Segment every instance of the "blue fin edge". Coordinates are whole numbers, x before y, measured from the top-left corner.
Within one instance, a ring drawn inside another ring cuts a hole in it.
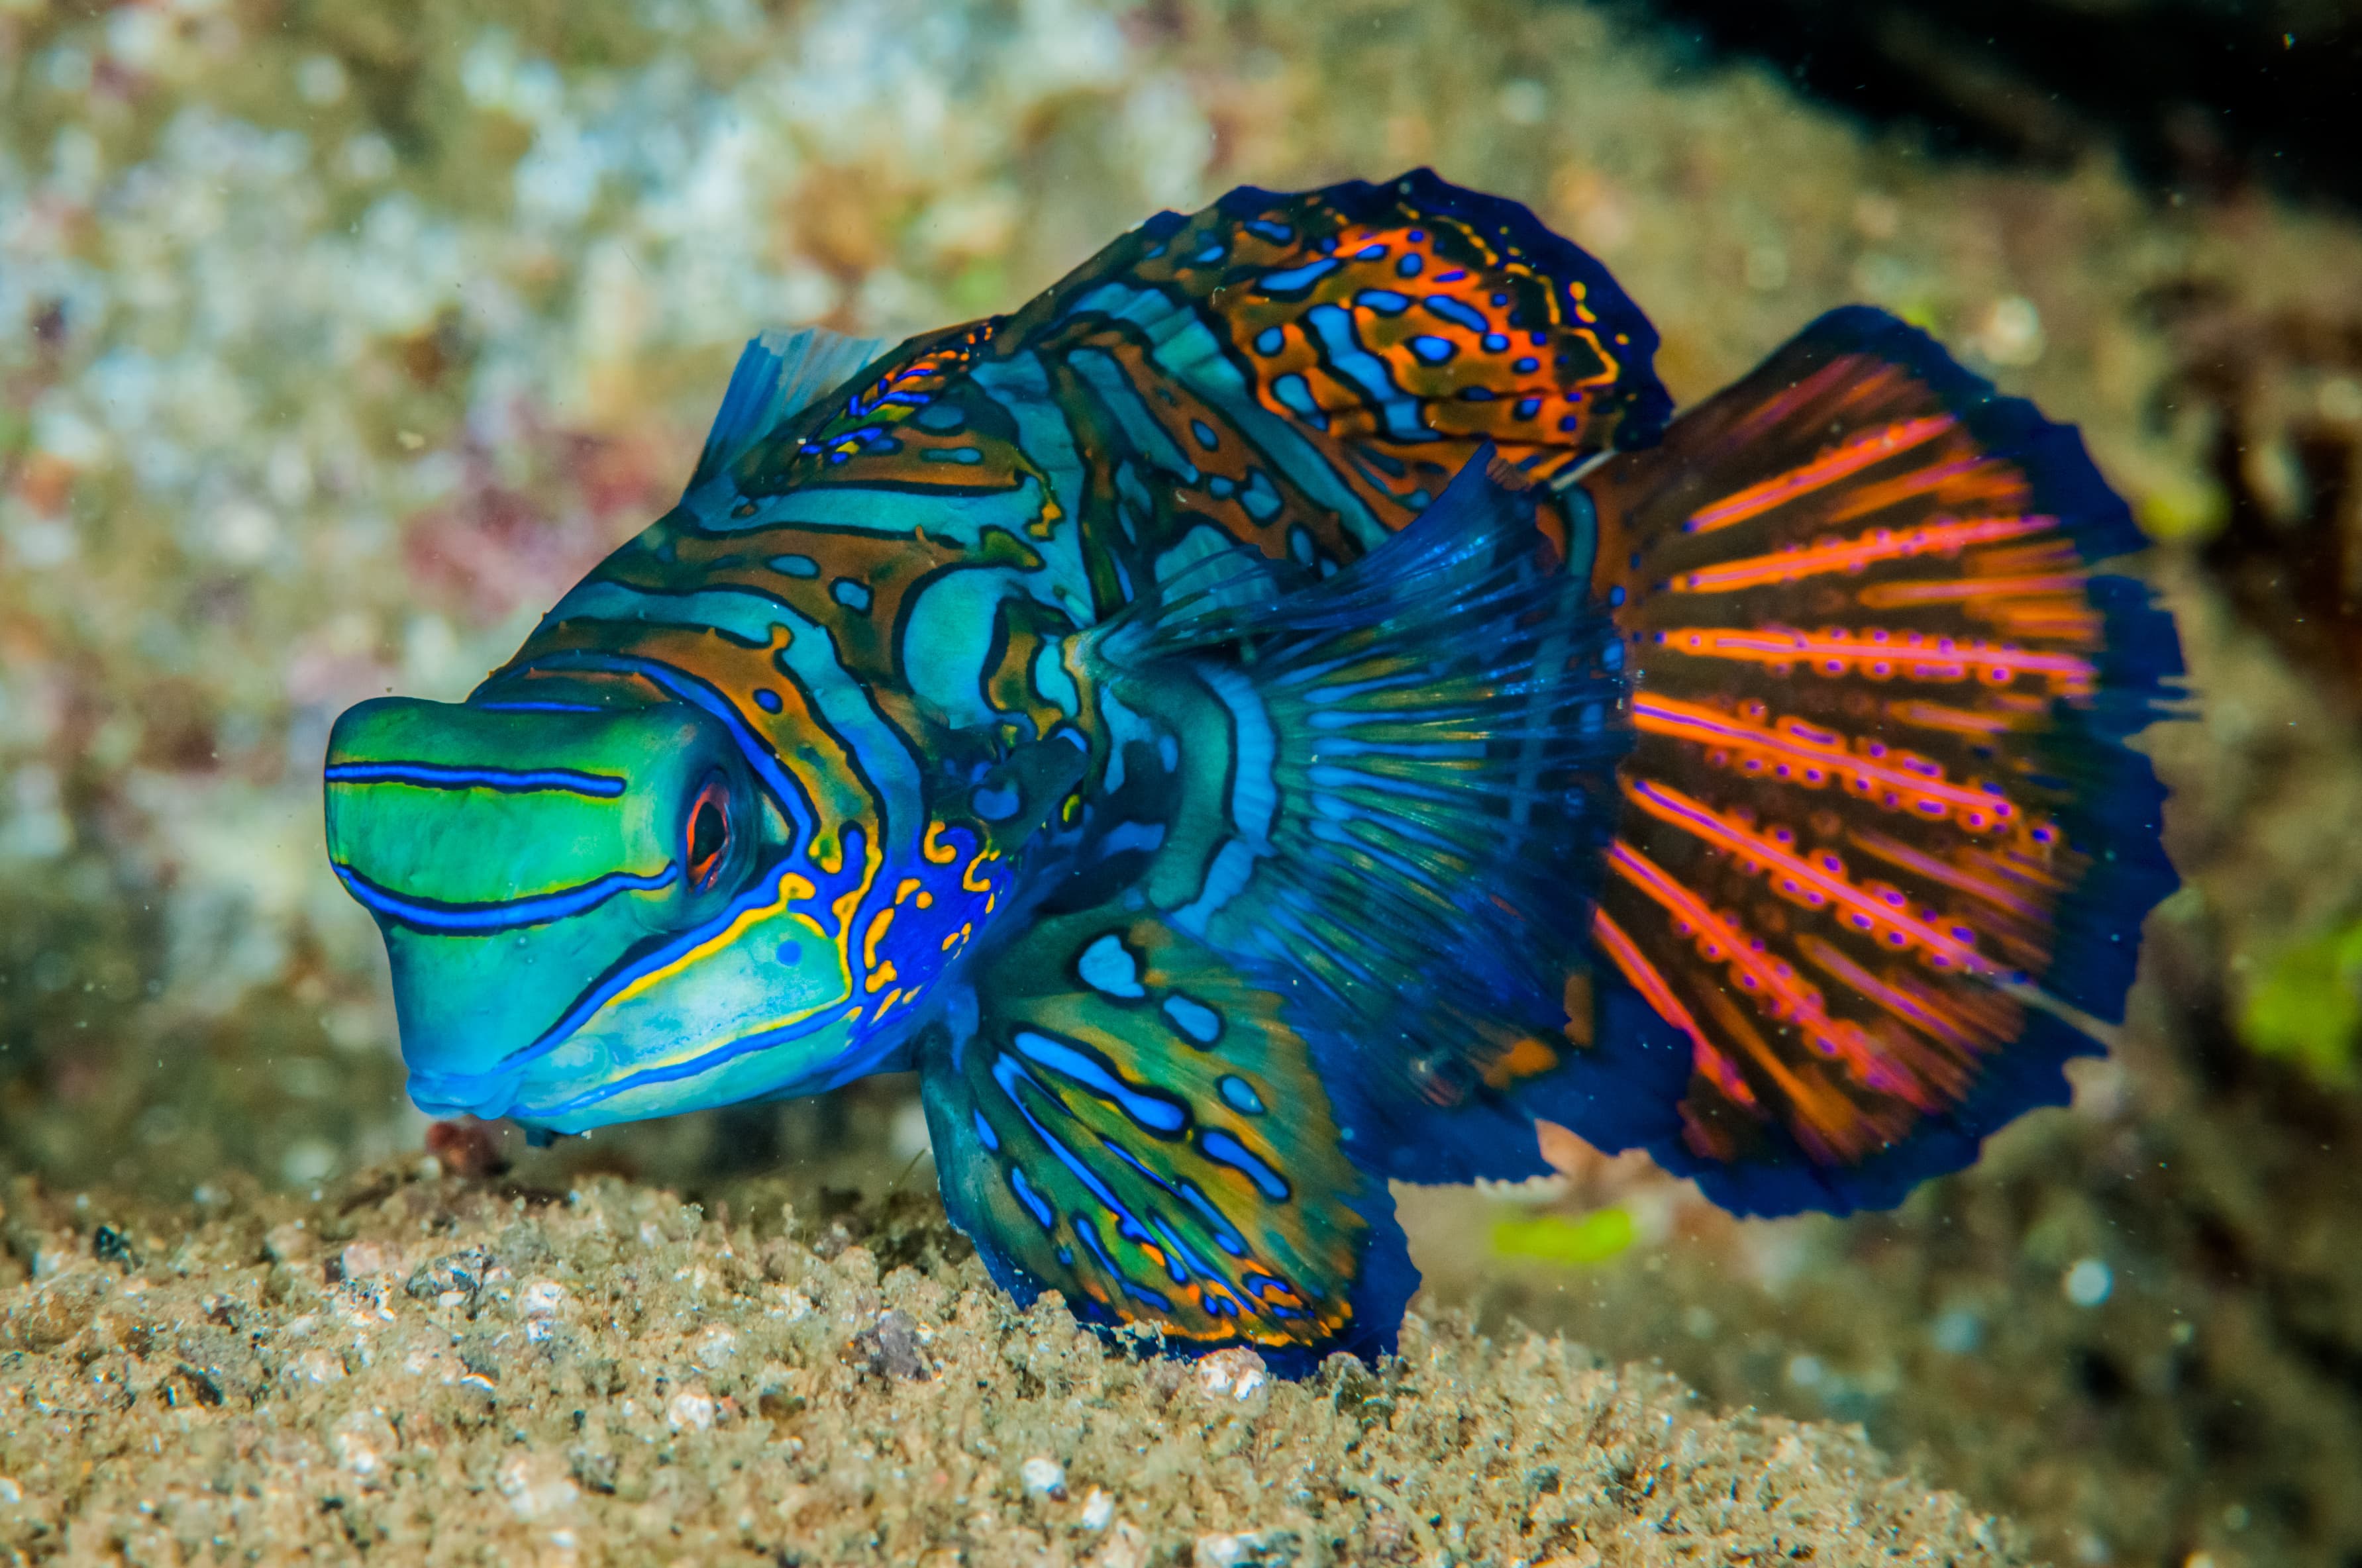
[[[1317,1036],[1310,1042],[1341,1128],[1348,1130],[1348,1157],[1384,1179],[1422,1185],[1461,1184],[1480,1179],[1515,1181],[1550,1175],[1533,1124],[1539,1118],[1564,1127],[1607,1154],[1679,1137],[1682,1125],[1678,1110],[1692,1071],[1691,1043],[1656,1014],[1610,964],[1594,970],[1596,1035],[1591,1047],[1572,1048],[1554,1069],[1471,1104],[1441,1109],[1406,1091],[1389,1097],[1383,1111],[1356,1071],[1352,1044]]]
[[[1781,1217],[1812,1210],[1841,1215],[1895,1207],[1924,1181],[1964,1168],[1978,1159],[1984,1139],[2030,1109],[2068,1104],[2072,1095],[2063,1068],[2071,1058],[2105,1054],[2103,1044],[2052,1014],[2032,1013],[2020,1038],[1994,1058],[1970,1095],[1950,1112],[1923,1119],[1904,1140],[1850,1168],[1816,1165],[1783,1126],[1767,1124],[1762,1133],[1772,1157],[1736,1168],[1694,1153],[1677,1135],[1647,1146],[1650,1157],[1669,1172],[1694,1179],[1709,1200],[1739,1216]]]

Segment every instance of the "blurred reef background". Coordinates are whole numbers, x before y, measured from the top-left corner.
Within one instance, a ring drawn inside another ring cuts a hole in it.
[[[1683,401],[1718,388],[1823,309],[1866,299],[1928,327],[1977,369],[2081,428],[2157,544],[2135,565],[2178,610],[2198,703],[2149,743],[2175,793],[2169,839],[2189,885],[2156,915],[2131,1020],[2112,1058],[2077,1064],[2077,1101],[1995,1138],[1983,1163],[1883,1216],[1738,1224],[1640,1163],[1562,1150],[1563,1177],[1511,1190],[1407,1196],[1431,1302],[1571,1334],[1612,1360],[1657,1360],[1717,1404],[1851,1423],[2062,1563],[2362,1565],[2362,420],[2361,9],[2348,0],[2013,0],[1967,12],[1874,0],[1514,4],[1507,0],[176,0],[108,5],[0,0],[0,1178],[12,1207],[82,1191],[85,1248],[112,1206],[203,1214],[269,1189],[336,1197],[425,1148],[428,1126],[405,1102],[377,936],[324,862],[317,769],[333,716],[363,696],[461,696],[579,574],[668,504],[745,337],[776,322],[892,335],[1016,305],[1151,211],[1194,208],[1237,182],[1296,188],[1419,165],[1525,202],[1608,265],[1664,333],[1661,373]],[[932,1180],[908,1085],[883,1081],[818,1102],[694,1116],[529,1152],[497,1132],[446,1158],[536,1192],[613,1172],[709,1201],[785,1182],[810,1212]],[[0,1288],[25,1280],[47,1254],[9,1242]]]

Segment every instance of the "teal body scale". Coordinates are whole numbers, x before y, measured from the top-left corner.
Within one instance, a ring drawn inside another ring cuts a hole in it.
[[[1675,420],[1650,367],[1654,334],[1603,269],[1523,210],[1420,173],[1293,196],[1242,189],[1203,213],[1147,222],[1021,311],[887,345],[804,330],[750,344],[681,501],[564,597],[514,657],[461,704],[372,700],[339,720],[326,771],[331,861],[385,935],[412,1095],[431,1114],[513,1118],[540,1135],[833,1088],[878,1070],[917,1070],[946,1206],[1002,1285],[1024,1298],[1054,1286],[1087,1321],[1154,1324],[1176,1351],[1249,1343],[1294,1371],[1335,1350],[1387,1350],[1414,1283],[1386,1184],[1539,1175],[1538,1121],[1611,1149],[1639,1146],[1741,1212],[1889,1205],[2027,1106],[2063,1099],[2062,1060],[2096,1048],[2087,1021],[2120,1016],[2144,912],[2174,883],[2157,840],[2162,791],[2125,739],[2148,720],[2180,667],[2171,625],[2136,585],[2089,569],[2139,540],[2073,435],[1961,370],[1920,334],[1866,308],[1823,317],[1748,378]]]

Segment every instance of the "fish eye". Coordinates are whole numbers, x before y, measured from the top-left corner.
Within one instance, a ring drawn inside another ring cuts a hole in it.
[[[730,842],[729,796],[723,777],[718,773],[710,775],[701,788],[690,810],[685,829],[687,873],[692,888],[701,891],[711,884],[720,868]]]

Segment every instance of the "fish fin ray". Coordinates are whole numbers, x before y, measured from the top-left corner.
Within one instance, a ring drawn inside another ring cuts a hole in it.
[[[1145,708],[1184,712],[1175,684],[1209,693],[1192,733],[1230,751],[1224,810],[1179,814],[1167,859],[1193,869],[1172,892],[1150,877],[1177,923],[1239,960],[1290,976],[1292,1002],[1314,1025],[1323,1068],[1360,1157],[1394,1179],[1435,1181],[1531,1176],[1545,1169],[1530,1124],[1545,1102],[1557,1120],[1611,1138],[1597,1109],[1617,1101],[1663,1103],[1681,1058],[1661,1037],[1569,1034],[1567,971],[1585,949],[1592,897],[1615,806],[1608,782],[1624,744],[1619,640],[1539,525],[1540,488],[1488,449],[1480,450],[1417,521],[1341,572],[1242,605],[1144,604],[1104,629],[1092,647],[1114,689]]]
[[[1970,1162],[1981,1138],[2030,1106],[2064,1100],[2063,1059],[2100,1049],[2068,1010],[2120,1020],[2144,916],[2177,881],[2158,842],[2163,793],[2147,760],[2123,742],[2176,699],[2180,654],[2170,620],[2136,582],[2093,573],[2091,564],[2141,545],[2128,511],[2093,468],[2077,435],[1965,371],[1921,333],[1860,306],[1824,316],[1744,380],[1676,420],[1660,448],[1614,457],[1580,481],[1600,530],[1596,576],[1633,647],[1635,746],[1620,770],[1624,805],[1600,901],[1599,946],[1694,1047],[1683,1135],[1651,1146],[1725,1204],[1749,1212],[1889,1206],[1919,1180]]]
[[[749,341],[734,368],[688,488],[691,490],[724,470],[784,423],[856,375],[894,345],[889,340],[856,338],[818,327],[768,329]]]

